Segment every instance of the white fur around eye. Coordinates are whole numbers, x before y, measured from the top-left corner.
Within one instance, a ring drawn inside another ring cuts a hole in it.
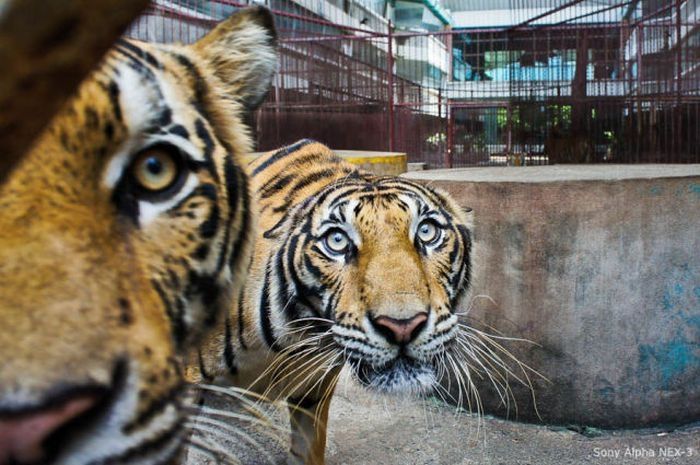
[[[102,182],[103,186],[110,190],[114,189],[118,183],[127,167],[130,162],[130,144],[126,144],[127,146],[121,150],[114,156],[108,162]]]
[[[199,183],[198,177],[194,174],[190,173],[185,183],[175,196],[165,201],[156,203],[143,200],[139,201],[139,224],[145,227],[161,214],[176,205],[193,191]]]

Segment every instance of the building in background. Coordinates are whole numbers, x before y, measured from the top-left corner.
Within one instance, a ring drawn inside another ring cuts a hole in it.
[[[259,149],[269,149],[305,137],[314,137],[338,149],[407,151],[411,160],[427,162],[432,166],[456,166],[577,162],[700,162],[700,144],[696,138],[700,128],[700,0],[268,0],[248,2],[264,4],[274,10],[280,34],[281,66],[269,99],[254,117]],[[150,11],[132,26],[130,35],[149,40],[191,42],[247,1],[154,0]]]

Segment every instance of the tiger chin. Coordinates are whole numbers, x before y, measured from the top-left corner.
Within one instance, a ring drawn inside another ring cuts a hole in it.
[[[253,263],[244,289],[218,333],[203,346],[197,360],[200,376],[210,381],[248,387],[270,398],[288,400],[292,426],[289,463],[323,464],[328,410],[340,369],[349,365],[358,380],[372,390],[393,395],[430,392],[445,373],[449,347],[454,344],[459,327],[455,308],[469,290],[472,240],[467,212],[446,194],[399,177],[371,175],[346,162],[320,143],[306,140],[262,156],[248,166],[260,214]]]
[[[252,7],[235,14],[193,45],[157,45],[121,39],[71,98],[0,188],[0,465],[177,464],[187,442],[190,387],[183,382],[184,355],[222,315],[243,281],[252,253],[250,238],[256,222],[242,157],[252,146],[244,116],[264,99],[276,67],[275,33],[270,12]]]

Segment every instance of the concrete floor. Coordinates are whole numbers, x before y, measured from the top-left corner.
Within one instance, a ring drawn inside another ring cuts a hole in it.
[[[700,424],[674,430],[616,431],[611,433],[588,428],[583,434],[559,427],[547,427],[513,422],[487,417],[479,419],[466,413],[455,415],[454,408],[432,400],[400,400],[372,395],[346,379],[339,386],[332,406],[327,457],[327,465],[551,465],[582,464],[649,465],[663,463],[682,465],[700,464]],[[256,465],[270,463],[281,464],[285,461],[286,433],[278,441],[268,438],[273,429],[268,427],[266,431],[247,429],[260,445],[259,449],[226,439],[219,439],[222,449],[229,450],[245,465]],[[190,465],[206,465],[216,461],[191,453],[186,462]],[[276,424],[286,427],[285,415],[274,413]],[[208,398],[206,405],[225,408],[220,401]],[[662,457],[660,451],[667,451],[668,457]]]

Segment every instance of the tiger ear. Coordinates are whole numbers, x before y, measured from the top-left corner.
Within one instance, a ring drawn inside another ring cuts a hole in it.
[[[270,87],[277,65],[276,34],[273,17],[270,11],[263,7],[258,6],[242,9],[219,24],[208,34],[192,45],[193,49],[212,67],[213,73],[222,80],[230,95],[242,101],[248,110],[254,110],[262,103]]]

